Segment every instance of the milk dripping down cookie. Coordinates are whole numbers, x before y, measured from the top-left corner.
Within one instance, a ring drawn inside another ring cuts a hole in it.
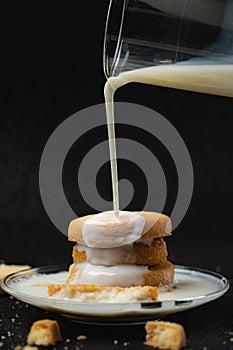
[[[73,263],[70,267],[67,283],[72,285],[83,284],[92,284],[102,286],[117,286],[121,287],[142,286],[158,286],[162,285],[171,286],[173,282],[174,274],[174,265],[166,259],[168,254],[166,244],[163,237],[171,235],[171,223],[169,217],[165,215],[152,212],[126,212],[122,211],[116,218],[113,212],[107,212],[94,215],[90,215],[73,220],[69,225],[68,236],[70,241],[77,242],[73,249]]]
[[[80,301],[122,302],[134,302],[142,300],[156,300],[158,296],[158,287],[168,288],[172,287],[174,276],[174,265],[167,259],[168,253],[164,238],[171,235],[171,219],[166,215],[154,212],[133,212],[119,211],[117,218],[112,211],[84,216],[71,221],[68,230],[68,239],[74,243],[72,254],[73,262],[70,266],[66,283],[62,285],[49,285],[48,290],[49,296],[53,298],[66,298]]]

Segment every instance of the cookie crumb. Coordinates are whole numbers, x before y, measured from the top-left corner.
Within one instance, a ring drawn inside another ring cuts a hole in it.
[[[79,335],[78,337],[77,335],[77,340],[85,340],[88,338],[84,335]]]
[[[145,344],[156,348],[162,349],[179,350],[186,345],[186,337],[184,329],[180,324],[175,323],[171,322],[157,321],[147,321],[145,328],[147,333],[146,336],[146,340]]]
[[[23,350],[39,350],[39,348],[34,346],[27,345],[22,348],[24,349],[20,348]]]
[[[61,335],[60,328],[56,320],[42,319],[35,322],[33,324],[28,335],[27,341],[29,345],[40,345],[44,346],[55,345],[56,342],[62,340]]]

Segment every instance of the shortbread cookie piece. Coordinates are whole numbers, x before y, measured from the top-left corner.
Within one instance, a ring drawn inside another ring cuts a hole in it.
[[[142,215],[146,219],[144,227],[141,235],[141,239],[154,238],[163,237],[171,235],[171,221],[169,217],[163,214],[158,213],[154,212],[149,212],[139,211],[135,214]],[[68,230],[68,240],[78,242],[82,244],[86,243],[83,241],[82,229],[83,223],[87,220],[93,217],[94,213],[90,215],[84,216],[71,221]]]
[[[125,288],[117,287],[101,286],[82,284],[77,285],[52,285],[48,286],[48,295],[55,299],[65,299],[63,298],[73,299],[80,302],[93,302],[116,303],[128,303],[140,301],[153,301],[157,300],[158,294],[158,289],[155,287],[146,286],[142,287],[141,286]]]
[[[145,344],[156,348],[170,350],[178,350],[186,345],[186,337],[184,329],[182,325],[175,323],[160,321],[147,321],[145,328],[147,333],[146,336],[146,340]]]
[[[153,238],[163,237],[170,236],[172,233],[172,225],[171,220],[167,215],[160,213],[155,212],[139,211],[134,212],[145,217],[145,223],[144,228],[142,234],[142,239]]]
[[[163,238],[154,238],[151,243],[152,244],[145,244],[144,241],[146,240],[141,240],[140,242],[134,243],[134,248],[136,257],[136,261],[135,263],[139,265],[150,265],[148,266],[154,265],[161,264],[167,260],[168,253],[166,244]]]
[[[29,345],[48,346],[53,345],[57,342],[62,340],[61,335],[60,328],[56,320],[44,319],[34,322],[33,324],[28,335],[27,341]]]
[[[81,263],[72,264],[69,269],[69,274],[66,283],[71,285],[86,284],[92,284],[100,286],[117,286],[127,288],[125,287],[138,286],[170,286],[173,284],[174,276],[174,266],[171,262],[167,261],[163,263],[153,266],[131,265],[102,266],[91,265],[85,262]]]
[[[164,263],[149,267],[149,272],[144,275],[144,285],[159,286],[172,286],[174,281],[174,276],[175,266],[169,261],[164,262]]]
[[[81,263],[86,261],[91,264],[95,265],[114,266],[112,265],[126,264],[147,265],[151,266],[165,262],[168,254],[166,244],[162,238],[156,238],[148,242],[148,240],[142,240],[136,243],[119,247],[111,248],[95,248],[87,247],[78,243],[74,246],[72,254],[74,263]]]
[[[0,281],[6,276],[12,273],[20,271],[25,269],[29,269],[31,267],[28,265],[14,265],[0,264]],[[4,291],[1,288],[1,284],[0,286],[0,294],[3,294]]]

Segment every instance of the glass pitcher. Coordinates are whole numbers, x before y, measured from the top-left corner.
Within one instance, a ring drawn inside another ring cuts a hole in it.
[[[131,82],[137,82],[226,96],[233,97],[233,0],[111,0],[108,13],[105,33],[104,48],[104,73],[112,86],[113,90],[124,84]]]

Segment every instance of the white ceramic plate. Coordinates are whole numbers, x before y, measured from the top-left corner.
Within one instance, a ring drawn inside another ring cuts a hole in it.
[[[225,277],[210,271],[190,267],[176,266],[175,271],[175,284],[176,288],[170,292],[160,292],[157,301],[153,302],[123,303],[86,303],[69,300],[55,300],[48,297],[46,284],[61,284],[65,282],[68,273],[64,267],[56,266],[46,266],[48,267],[35,268],[22,271],[9,275],[2,280],[2,287],[7,293],[24,302],[40,308],[58,312],[67,317],[79,322],[105,324],[140,323],[152,319],[158,318],[168,314],[174,313],[193,308],[213,300],[223,295],[229,289],[229,283]],[[45,284],[45,286],[39,287],[31,286],[35,284]]]

